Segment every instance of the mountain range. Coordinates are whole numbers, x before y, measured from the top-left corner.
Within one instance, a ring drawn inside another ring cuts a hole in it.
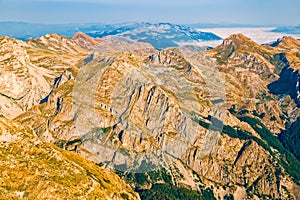
[[[169,47],[174,47],[179,46],[180,43],[190,43],[202,41],[217,40],[221,40],[221,38],[213,33],[203,32],[197,30],[193,28],[169,23],[159,23],[155,24],[151,23],[135,23],[133,24],[128,24],[116,27],[105,27],[103,30],[86,32],[85,33],[93,37],[97,37],[101,38],[105,36],[121,36],[126,37],[139,42],[146,42],[151,44],[157,49],[161,49]]]
[[[278,27],[272,31],[275,32],[285,33],[292,34],[300,34],[300,27],[299,25],[297,26],[282,26]]]
[[[187,24],[175,24],[163,22],[158,23],[142,22],[131,22],[115,24],[88,23],[78,24],[43,24],[20,22],[0,22],[0,35],[19,39],[25,41],[31,38],[37,38],[50,33],[56,33],[71,38],[76,32],[82,32],[92,37],[97,38],[97,37],[101,38],[107,36],[119,36],[116,38],[125,37],[125,39],[130,39],[141,42],[147,42],[153,45],[157,49],[161,49],[169,47],[175,47],[185,45],[199,46],[200,42],[211,41],[219,41],[223,39],[215,33],[199,31],[199,29],[216,28],[248,28],[277,27],[273,25],[265,26],[246,24],[207,24],[203,23]],[[279,26],[278,24],[277,28],[273,28],[271,32],[290,34],[299,34],[298,26]]]
[[[224,199],[300,199],[299,119],[300,93],[299,85],[300,41],[287,35],[271,44],[260,45],[241,34],[234,34],[223,40],[222,44],[214,48],[205,49],[178,45],[182,41],[209,39],[219,39],[215,34],[199,32],[191,28],[165,23],[140,23],[118,27],[106,26],[100,32],[93,27],[88,31],[80,31],[69,37],[51,33],[40,37],[21,40],[5,36],[0,36],[0,150],[1,154],[0,199],[21,198],[78,199]]]
[[[101,38],[107,36],[120,36],[140,42],[147,42],[153,45],[155,48],[160,49],[179,46],[182,43],[196,43],[200,41],[221,40],[220,37],[212,33],[206,32],[202,32],[188,26],[172,24],[170,23],[150,23],[146,22],[126,23],[109,25],[95,24],[78,24],[56,25],[34,24],[18,22],[0,22],[0,35],[4,35],[23,40],[27,40],[31,38],[36,38],[44,35],[48,33],[57,33],[71,38],[76,32],[83,32],[95,38]]]

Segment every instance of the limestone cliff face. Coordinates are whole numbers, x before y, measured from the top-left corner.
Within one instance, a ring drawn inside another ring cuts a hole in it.
[[[222,135],[219,139],[219,144],[215,147],[210,156],[200,159],[198,157],[198,150],[196,149],[190,152],[189,157],[185,158],[190,162],[190,166],[202,176],[207,183],[212,180],[218,183],[217,185],[224,186],[221,190],[216,189],[216,193],[224,190],[233,194],[238,199],[247,198],[247,193],[251,193],[259,196],[262,194],[268,195],[272,198],[285,198],[289,195],[282,187],[283,184],[285,188],[289,181],[279,172],[281,169],[279,165],[269,153],[255,142],[251,140],[243,140],[230,138],[226,135]]]
[[[277,58],[281,50],[274,47],[262,47],[241,35],[235,35],[225,40],[223,44],[215,49],[191,55],[186,55],[178,49],[167,49],[141,56],[128,52],[105,52],[94,49],[91,54],[80,60],[81,66],[66,68],[66,72],[72,72],[72,77],[52,88],[44,100],[16,118],[21,124],[32,127],[38,136],[63,148],[77,153],[109,169],[113,168],[126,174],[134,172],[144,173],[146,182],[129,182],[134,188],[150,189],[154,183],[168,183],[200,191],[207,187],[213,188],[214,195],[221,199],[230,194],[237,199],[269,198],[296,199],[299,178],[293,167],[299,165],[292,155],[282,147],[275,135],[285,128],[285,124],[299,116],[299,111],[296,105],[288,95],[277,96],[271,93],[267,86],[277,80],[285,70],[284,61]],[[156,179],[148,172],[152,170],[163,171],[171,176],[167,179]],[[87,38],[77,35],[82,43]],[[47,65],[50,71],[58,69]],[[62,51],[69,51],[66,47],[62,47]],[[64,41],[56,39],[56,44]],[[46,58],[43,63],[49,63]]]
[[[28,110],[38,103],[52,91],[55,87],[69,79],[73,78],[77,63],[86,56],[86,51],[61,36],[55,35],[48,35],[35,40],[30,40],[27,43],[6,37],[0,37],[1,47],[1,62],[0,93],[1,105],[0,113],[8,118],[12,119]]]
[[[49,85],[44,82],[40,77],[35,77],[32,79],[32,75],[38,73],[36,67],[30,64],[30,59],[24,47],[26,44],[20,41],[19,41],[5,37],[1,37],[1,76],[0,80],[1,88],[0,90],[1,94],[1,113],[8,117],[13,118],[21,113],[28,108],[31,108],[34,103],[37,103],[41,97],[47,93],[50,89]],[[33,95],[36,93],[38,95]]]

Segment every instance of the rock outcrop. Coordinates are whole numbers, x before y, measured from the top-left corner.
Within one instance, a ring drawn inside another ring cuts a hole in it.
[[[1,47],[1,58],[0,97],[1,101],[0,108],[0,113],[8,118],[12,119],[28,110],[37,104],[53,90],[53,88],[74,77],[76,71],[76,67],[87,54],[85,50],[79,47],[66,38],[58,35],[47,35],[38,39],[30,40],[26,43],[18,40],[5,37],[0,37]],[[58,80],[59,77],[59,82],[54,80]]]

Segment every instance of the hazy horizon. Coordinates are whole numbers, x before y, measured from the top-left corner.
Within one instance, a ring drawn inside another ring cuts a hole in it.
[[[103,0],[45,0],[0,0],[0,22],[20,22],[50,24],[71,24],[94,23],[101,23],[105,24],[141,21],[158,22],[168,22],[182,24],[200,23],[205,24],[245,24],[262,26],[267,25],[298,25],[300,17],[300,1],[294,0],[282,1],[278,0],[268,1],[253,0],[249,1],[231,0],[213,0],[207,1],[185,0],[184,2],[177,0],[160,2],[159,0],[146,1],[130,0],[126,1],[118,0],[111,1]]]

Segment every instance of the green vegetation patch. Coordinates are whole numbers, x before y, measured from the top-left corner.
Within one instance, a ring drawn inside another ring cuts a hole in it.
[[[279,136],[279,139],[280,141],[286,149],[287,149],[292,153],[293,153],[296,158],[300,161],[300,116],[287,130],[282,132]]]
[[[180,187],[172,185],[162,184],[153,184],[151,188],[146,190],[136,190],[139,194],[142,200],[214,200],[216,199],[213,194],[212,190],[208,188],[203,190],[202,192],[189,189],[183,188],[185,187]]]

